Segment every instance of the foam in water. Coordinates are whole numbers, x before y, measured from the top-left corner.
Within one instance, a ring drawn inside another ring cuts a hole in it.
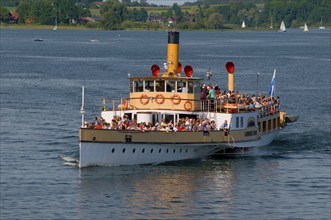
[[[67,161],[63,164],[67,165],[72,166],[77,166],[79,164],[79,160],[75,158],[68,156],[61,156],[61,158],[65,161]]]

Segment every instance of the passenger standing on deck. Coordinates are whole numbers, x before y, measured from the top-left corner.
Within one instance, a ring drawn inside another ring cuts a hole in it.
[[[220,128],[220,130],[226,131],[226,133],[229,129],[229,125],[227,120],[225,120],[222,124]]]

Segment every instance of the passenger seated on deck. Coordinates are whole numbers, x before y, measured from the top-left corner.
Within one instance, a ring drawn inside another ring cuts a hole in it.
[[[220,130],[226,131],[226,133],[229,129],[229,125],[226,119],[222,124],[220,128]]]

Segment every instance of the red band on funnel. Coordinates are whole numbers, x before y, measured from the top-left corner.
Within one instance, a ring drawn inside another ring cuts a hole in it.
[[[235,69],[234,63],[230,62],[227,62],[226,64],[226,68],[229,74],[230,73],[234,73],[234,69]]]
[[[184,71],[187,77],[191,77],[191,76],[193,73],[193,68],[192,67],[188,65],[189,66],[185,66]]]
[[[160,67],[157,65],[155,64],[151,66],[152,75],[155,77],[158,77],[158,75],[160,71]]]
[[[181,73],[182,67],[181,63],[179,61],[178,63],[178,73]]]

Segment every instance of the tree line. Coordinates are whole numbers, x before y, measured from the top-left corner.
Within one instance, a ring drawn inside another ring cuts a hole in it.
[[[81,17],[91,17],[91,11],[85,7],[89,5],[99,9],[100,15],[95,21],[85,23],[89,27],[96,27],[109,30],[114,29],[139,28],[151,28],[155,29],[168,28],[168,22],[172,21],[175,28],[182,29],[219,29],[237,27],[244,21],[248,27],[268,27],[271,23],[276,26],[283,20],[284,20],[288,27],[296,27],[301,26],[304,22],[316,24],[323,18],[324,24],[330,24],[331,16],[331,0],[302,0],[298,1],[288,0],[261,0],[257,2],[263,1],[262,6],[257,6],[255,1],[228,0],[202,0],[192,3],[185,3],[185,5],[190,4],[190,6],[181,7],[176,3],[169,7],[157,7],[152,4],[153,8],[145,1],[138,2],[129,0],[123,0],[120,2],[117,0],[109,0],[97,6],[89,0],[82,1],[78,3],[74,0],[26,0],[19,2],[16,8],[16,12],[20,15],[16,23],[26,23],[27,21],[39,24],[46,25],[54,24],[55,18],[59,24],[71,23]],[[0,20],[5,23],[10,21],[9,11],[5,6],[0,6]],[[218,1],[227,2],[229,4],[211,4]],[[162,8],[159,13],[157,8]]]

